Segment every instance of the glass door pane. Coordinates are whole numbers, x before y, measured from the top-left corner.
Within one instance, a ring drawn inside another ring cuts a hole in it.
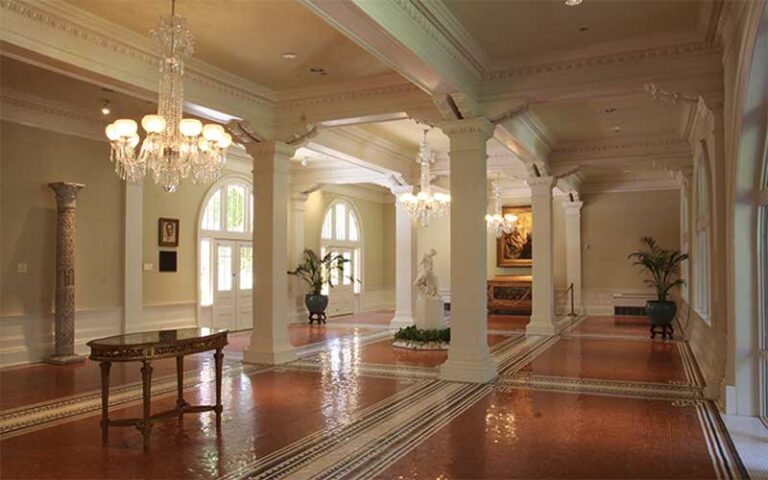
[[[249,290],[253,288],[253,250],[252,246],[239,245],[239,290]]]
[[[233,253],[231,245],[217,245],[217,291],[230,291],[232,288],[232,257]]]

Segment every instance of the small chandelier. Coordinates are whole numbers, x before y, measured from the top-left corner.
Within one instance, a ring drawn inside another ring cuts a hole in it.
[[[420,191],[415,195],[411,193],[402,194],[399,199],[405,210],[409,215],[418,221],[421,226],[428,226],[431,220],[444,216],[449,210],[451,200],[450,195],[442,193],[431,193],[431,179],[430,166],[434,161],[434,155],[427,141],[426,137],[429,129],[424,129],[424,138],[420,145],[418,159],[420,166]]]
[[[157,115],[145,115],[140,123],[147,134],[137,154],[136,149],[140,141],[137,122],[130,119],[119,119],[106,127],[106,135],[111,143],[110,159],[115,165],[115,171],[121,179],[136,183],[142,182],[149,168],[152,172],[155,183],[160,184],[166,192],[174,192],[182,180],[190,175],[193,183],[212,182],[218,179],[226,159],[226,150],[233,140],[221,125],[213,124],[203,125],[198,119],[183,119],[183,89],[184,59],[193,53],[193,39],[184,18],[175,14],[175,0],[172,0],[171,15],[161,17],[159,27],[150,32],[158,47],[161,55],[158,109]]]
[[[496,180],[491,182],[493,192],[494,208],[493,214],[487,214],[485,217],[488,233],[493,235],[498,238],[511,233],[516,229],[517,216],[513,214],[506,214],[502,215],[502,208],[501,191]]]

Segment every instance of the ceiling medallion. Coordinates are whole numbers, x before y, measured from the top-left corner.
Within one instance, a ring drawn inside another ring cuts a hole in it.
[[[494,235],[497,239],[516,230],[517,216],[513,214],[502,214],[502,207],[501,190],[498,184],[498,179],[491,182],[492,187],[494,206],[493,214],[487,214],[485,217],[488,233]]]
[[[221,125],[213,124],[204,125],[197,119],[183,119],[183,87],[184,59],[193,53],[193,39],[184,18],[175,14],[175,0],[172,0],[171,15],[161,17],[159,27],[150,32],[158,47],[161,57],[158,108],[157,115],[145,115],[140,122],[146,134],[137,156],[136,149],[140,140],[136,121],[129,119],[119,119],[106,127],[106,135],[111,143],[110,160],[115,163],[115,171],[121,179],[136,183],[142,182],[149,168],[152,172],[155,183],[160,184],[166,192],[174,192],[182,180],[190,175],[193,183],[212,182],[218,179],[226,159],[226,150],[233,140]]]
[[[449,210],[451,200],[450,195],[442,193],[431,193],[431,177],[430,166],[435,161],[433,152],[427,141],[426,137],[429,129],[424,129],[424,138],[420,145],[418,157],[418,161],[420,165],[420,191],[415,195],[412,193],[405,193],[399,196],[399,200],[407,213],[413,218],[418,221],[421,226],[427,227],[432,220],[439,218],[447,214]]]

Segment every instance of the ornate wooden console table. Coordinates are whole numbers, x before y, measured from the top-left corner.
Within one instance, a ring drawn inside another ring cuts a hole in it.
[[[487,290],[488,294],[487,307],[489,313],[501,311],[519,314],[530,314],[532,306],[532,276],[519,276],[509,275],[507,276],[497,276],[487,282]]]
[[[90,359],[100,362],[102,395],[102,439],[105,446],[108,441],[108,430],[110,426],[134,426],[142,433],[144,450],[149,449],[149,437],[153,423],[162,419],[190,413],[212,411],[216,413],[217,426],[220,425],[222,412],[221,397],[223,354],[222,350],[228,343],[226,330],[217,330],[206,328],[183,328],[185,329],[154,331],[122,335],[93,340],[87,344],[91,349]],[[109,403],[109,376],[112,362],[135,362],[142,362],[143,410],[143,418],[118,419],[110,420],[108,411]],[[215,350],[216,405],[190,405],[183,399],[183,356],[212,350]],[[150,414],[152,360],[176,357],[177,377],[177,396],[176,407],[172,410],[154,414]]]

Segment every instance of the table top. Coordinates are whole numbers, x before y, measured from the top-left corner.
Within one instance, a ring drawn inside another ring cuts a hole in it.
[[[221,348],[227,344],[227,330],[219,329],[191,327],[187,328],[141,332],[126,334],[91,340],[87,344],[91,349],[91,358],[95,360],[107,359],[116,360],[129,360],[164,357],[190,354],[212,349]]]

